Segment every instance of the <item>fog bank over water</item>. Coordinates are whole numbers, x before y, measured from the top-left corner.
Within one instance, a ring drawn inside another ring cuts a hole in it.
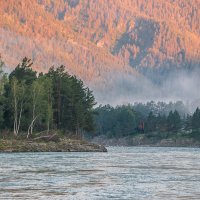
[[[180,100],[187,104],[192,108],[200,105],[200,69],[196,69],[192,71],[180,70],[174,71],[164,75],[160,74],[143,75],[137,76],[126,74],[113,73],[106,83],[98,87],[94,88],[94,94],[99,104],[110,104],[114,106],[117,105],[132,103],[136,102],[159,101],[169,102],[171,101],[175,102]]]

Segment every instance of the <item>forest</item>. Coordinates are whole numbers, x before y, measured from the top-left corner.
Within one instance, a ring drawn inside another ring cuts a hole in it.
[[[120,138],[128,136],[133,136],[143,134],[149,137],[169,138],[170,137],[183,136],[198,139],[200,139],[200,110],[198,107],[195,112],[191,114],[188,114],[189,112],[183,102],[179,101],[174,103],[170,102],[171,103],[160,102],[156,103],[152,101],[145,103],[136,103],[133,105],[125,105],[121,106],[113,107],[109,105],[101,106],[97,107],[95,111],[99,114],[95,118],[97,128],[96,129],[95,136],[105,135],[108,138]]]
[[[65,135],[81,138],[87,136],[93,137],[103,135],[109,138],[117,138],[142,134],[150,135],[155,133],[160,137],[166,137],[166,135],[175,135],[180,134],[195,138],[200,138],[200,110],[198,107],[194,113],[190,113],[186,105],[181,100],[174,103],[156,102],[138,103],[113,107],[109,105],[100,105],[96,106],[95,98],[92,92],[88,87],[84,86],[84,83],[75,76],[70,75],[65,71],[65,66],[51,67],[47,73],[38,73],[31,68],[33,64],[31,60],[25,57],[8,76],[3,70],[4,63],[1,60],[0,67],[0,136],[3,137],[7,134],[14,136],[22,136],[27,138],[31,137],[36,133],[41,133],[45,132],[47,134],[52,131],[58,130]]]
[[[84,131],[90,132],[94,130],[94,126],[93,107],[96,103],[92,91],[85,87],[82,81],[76,78],[76,76],[72,76],[67,73],[64,66],[55,67],[51,67],[47,73],[38,73],[31,68],[33,64],[31,60],[25,57],[19,65],[8,75],[2,71],[4,63],[1,61],[0,66],[1,70],[0,71],[0,135],[10,134],[14,136],[22,136],[27,138],[31,137],[34,133],[40,133],[44,132],[47,134],[52,130],[60,130],[65,134],[71,134],[77,137],[81,137]]]

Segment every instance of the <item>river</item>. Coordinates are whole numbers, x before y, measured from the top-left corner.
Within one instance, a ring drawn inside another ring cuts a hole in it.
[[[182,200],[200,199],[200,149],[196,148],[167,148],[133,147],[109,147],[107,153],[11,153],[13,154],[5,153],[0,154],[0,199],[51,199],[62,199],[87,200],[92,199],[96,200],[117,199],[121,200],[125,199],[136,200],[171,200],[175,199]]]

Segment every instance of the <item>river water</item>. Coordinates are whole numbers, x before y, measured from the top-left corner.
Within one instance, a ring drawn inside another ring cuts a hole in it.
[[[177,199],[182,200],[200,199],[200,149],[196,148],[160,148],[138,147],[110,147],[107,153],[32,153],[0,154],[0,199],[30,199],[34,200],[39,199],[67,199],[82,200],[97,199],[104,200],[109,199],[152,200],[160,199],[165,200]]]

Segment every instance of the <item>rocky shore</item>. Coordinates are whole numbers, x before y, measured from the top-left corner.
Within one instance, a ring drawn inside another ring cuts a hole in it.
[[[49,142],[43,141],[38,141],[16,140],[5,140],[1,139],[0,142],[0,152],[107,152],[107,149],[102,145],[95,144],[82,140],[66,139],[62,139],[58,141],[47,141]]]
[[[143,136],[137,135],[139,136],[132,137],[114,138],[110,138],[110,139],[103,136],[96,137],[91,140],[92,143],[97,143],[106,146],[143,146],[162,147],[200,147],[200,141],[198,141],[192,138],[170,138],[166,139],[154,138],[148,138]]]

